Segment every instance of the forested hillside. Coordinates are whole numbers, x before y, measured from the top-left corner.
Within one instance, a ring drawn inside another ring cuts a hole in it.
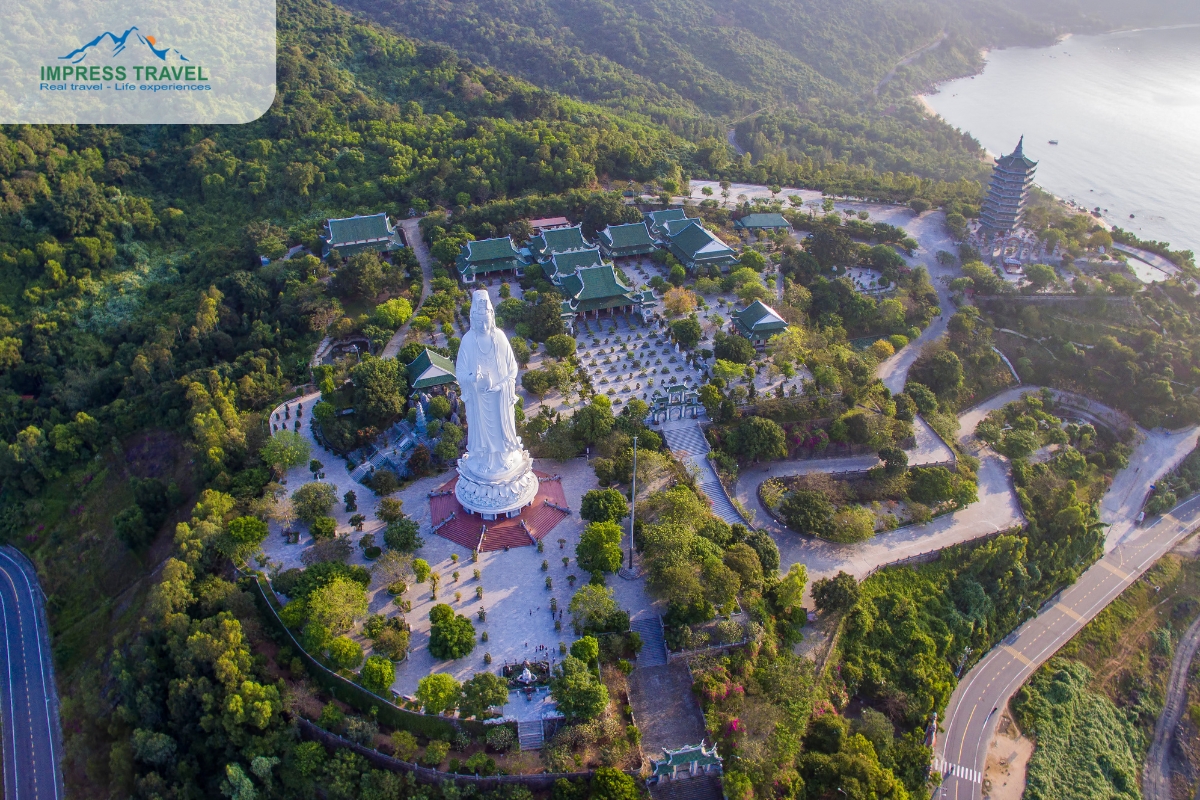
[[[195,671],[181,640],[163,638],[160,604],[146,612],[147,577],[172,551],[171,531],[192,515],[197,538],[185,530],[188,565],[161,572],[188,592],[193,572],[209,588],[229,586],[210,574],[223,562],[204,537],[204,514],[246,513],[270,475],[257,454],[266,437],[265,414],[291,385],[308,380],[306,361],[328,324],[369,309],[353,280],[324,281],[328,269],[315,257],[279,258],[293,244],[313,246],[325,217],[471,203],[530,192],[556,193],[592,187],[599,172],[643,181],[667,171],[695,149],[667,131],[550,94],[493,70],[469,66],[444,47],[422,45],[356,21],[322,0],[283,0],[279,6],[279,92],[271,112],[250,125],[135,127],[20,126],[0,128],[0,503],[0,539],[18,542],[37,561],[49,601],[63,705],[68,790],[75,796],[128,796],[137,785],[146,797],[217,797],[228,761],[285,757],[293,742],[277,739],[279,720],[226,718],[223,738],[212,733],[210,710],[270,682],[248,663],[237,620],[216,616],[233,607],[221,599],[190,608],[168,606],[178,633],[220,630],[238,664],[237,682],[209,691],[202,703],[167,708],[167,682]],[[383,279],[391,293],[410,293],[416,267],[402,259]],[[146,756],[148,741],[171,758]],[[191,512],[204,488],[219,489]]]
[[[299,378],[306,341],[323,328],[331,300],[301,260],[254,270],[257,253],[279,255],[286,244],[314,244],[325,216],[435,202],[476,202],[527,191],[558,192],[593,184],[598,171],[642,180],[658,174],[688,149],[668,133],[562,100],[492,71],[464,66],[446,49],[422,47],[358,24],[320,1],[290,0],[280,6],[279,97],[267,116],[248,126],[139,128],[23,127],[0,131],[0,173],[4,202],[0,225],[4,352],[0,427],[22,438],[5,455],[2,466],[9,486],[33,493],[77,457],[80,439],[54,430],[82,412],[96,418],[101,430],[87,438],[95,445],[151,421],[178,425],[189,407],[184,376],[217,368],[255,408],[275,397],[281,381]],[[236,447],[225,454],[237,464]]]
[[[980,68],[979,47],[986,41],[973,26],[947,25],[944,10],[921,4],[886,4],[863,0],[837,4],[775,0],[747,5],[693,0],[559,2],[555,0],[394,0],[385,3],[345,0],[342,4],[403,31],[450,45],[474,62],[494,65],[554,91],[644,115],[709,148],[726,142],[727,128],[741,120],[736,141],[758,161],[770,153],[795,160],[807,157],[820,166],[837,160],[881,171],[903,170],[941,179],[980,178],[979,145],[921,114],[909,95],[913,81],[967,73]],[[1014,14],[997,14],[988,21],[1010,41],[1049,42],[1049,29]],[[903,57],[945,37],[917,66],[900,70],[877,97],[875,87]],[[761,121],[752,118],[761,111],[773,115]]]
[[[922,113],[910,95],[937,81],[982,69],[981,48],[1047,44],[1068,31],[1097,31],[1140,20],[1159,21],[1188,15],[1181,5],[1164,0],[1137,10],[1060,0],[1041,3],[932,0],[879,1],[773,0],[749,3],[720,0],[390,0],[338,0],[341,4],[406,34],[446,44],[474,63],[492,65],[552,91],[647,117],[710,150],[734,129],[736,143],[757,162],[771,156],[812,163],[821,169],[837,161],[881,172],[898,171],[944,180],[986,178],[978,143]],[[701,163],[719,171],[722,164]]]

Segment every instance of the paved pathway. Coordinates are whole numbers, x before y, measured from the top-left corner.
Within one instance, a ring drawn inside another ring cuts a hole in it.
[[[1188,675],[1192,661],[1200,644],[1200,616],[1198,616],[1178,643],[1175,653],[1167,686],[1164,708],[1158,718],[1143,772],[1143,795],[1146,800],[1173,800],[1169,764],[1170,751],[1183,710],[1187,695]]]
[[[421,237],[419,227],[420,218],[410,218],[401,221],[400,225],[404,232],[406,241],[411,248],[421,267],[422,273],[422,292],[418,302],[414,304],[414,313],[431,293],[432,270],[434,263],[427,246]],[[389,340],[380,354],[380,358],[395,358],[404,345],[410,325],[411,320],[403,325]]]
[[[64,795],[60,762],[63,751],[59,718],[59,705],[54,679],[44,600],[33,568],[24,557],[10,547],[0,548],[0,616],[3,659],[0,663],[0,726],[3,730],[3,796],[9,800],[57,800]]]
[[[888,84],[894,77],[899,68],[910,64],[919,59],[928,52],[939,47],[948,35],[944,28],[939,33],[935,40],[914,50],[899,60],[892,68],[877,84],[872,91],[876,97],[884,86]]]
[[[1174,276],[1180,272],[1179,267],[1168,259],[1155,253],[1139,248],[1122,244],[1114,244],[1114,249],[1136,258],[1162,270],[1170,276]]]
[[[691,419],[664,422],[660,429],[668,445],[677,455],[687,468],[696,472],[698,485],[711,502],[713,513],[730,524],[742,524],[746,522],[730,500],[708,458],[710,449],[698,421]]]
[[[535,469],[560,476],[569,507],[576,511],[545,538],[543,554],[531,546],[481,554],[478,563],[472,563],[470,551],[432,533],[428,492],[445,483],[448,472],[421,479],[392,496],[403,501],[404,512],[418,524],[425,544],[415,555],[426,560],[443,578],[437,600],[432,599],[429,583],[413,585],[402,598],[412,602],[412,611],[404,615],[413,628],[410,657],[397,665],[396,692],[412,695],[420,678],[434,672],[447,672],[461,681],[484,669],[483,654],[491,653],[494,672],[505,662],[537,657],[558,660],[558,643],[574,641],[567,606],[575,590],[588,576],[575,562],[575,548],[585,524],[577,515],[583,493],[598,486],[593,470],[583,458],[562,462],[536,460]],[[304,408],[300,433],[310,442],[314,456],[325,463],[323,482],[333,485],[339,499],[352,488],[358,497],[358,511],[367,517],[362,535],[349,529],[350,514],[339,501],[331,511],[341,533],[356,542],[367,533],[381,540],[384,526],[376,517],[379,500],[369,489],[353,480],[343,459],[322,450],[314,441],[308,419],[320,395],[316,392],[290,402],[292,426],[298,401]],[[459,613],[469,616],[479,632],[488,631],[490,641],[480,643],[468,658],[440,662],[429,653],[429,613],[434,603],[448,603]],[[302,556],[314,543],[306,531],[298,544],[285,544],[278,523],[271,522],[271,532],[262,549],[277,570],[303,566]],[[646,594],[645,581],[609,580],[617,601],[636,620],[648,617],[656,620],[661,612]],[[397,616],[401,611],[378,581],[369,587],[369,612]],[[312,480],[306,464],[292,469],[285,477],[289,493]],[[355,546],[347,563],[370,567],[359,547]],[[556,630],[548,605],[553,597],[561,614],[561,629]],[[481,606],[486,612],[486,621],[480,622],[476,615]],[[486,589],[482,601],[476,599],[476,586]],[[479,583],[472,576],[476,568],[482,573]],[[546,577],[552,578],[552,589],[545,586]],[[454,571],[461,573],[457,582],[452,579]]]

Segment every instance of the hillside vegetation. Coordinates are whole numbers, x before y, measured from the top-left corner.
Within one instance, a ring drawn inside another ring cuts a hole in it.
[[[445,48],[422,45],[359,22],[321,0],[284,0],[279,7],[278,97],[269,113],[249,126],[7,126],[0,129],[0,418],[0,538],[20,544],[38,563],[49,603],[64,717],[66,786],[74,796],[219,796],[228,763],[287,757],[295,740],[280,737],[279,696],[268,697],[271,719],[224,719],[224,739],[212,734],[211,703],[236,702],[237,681],[271,695],[274,677],[251,665],[249,651],[263,641],[249,600],[214,573],[227,574],[217,532],[231,519],[262,513],[260,496],[271,475],[261,455],[268,411],[293,385],[307,380],[307,359],[328,325],[362,319],[386,296],[414,299],[415,264],[403,253],[386,273],[355,281],[353,269],[327,283],[328,267],[313,256],[280,259],[291,245],[315,247],[325,217],[477,202],[499,196],[591,190],[598,171],[643,180],[666,170],[691,148],[667,130],[542,91],[520,80],[463,62]],[[168,705],[168,682],[178,675],[213,682],[213,663],[193,663],[183,644],[188,636],[219,635],[237,663],[236,680],[197,705]],[[145,610],[151,573],[181,590],[175,604]],[[156,570],[173,551],[187,562]]]
[[[548,90],[647,117],[702,145],[701,167],[719,174],[744,151],[757,163],[769,156],[811,161],[819,167],[838,161],[883,172],[902,171],[942,179],[986,177],[978,143],[923,113],[910,95],[938,81],[979,71],[983,65],[981,48],[1019,45],[1044,46],[1066,31],[1099,31],[1140,17],[1109,3],[1103,9],[1085,8],[1074,0],[1052,0],[1048,3],[927,0],[824,2],[820,0],[767,0],[751,3],[710,0],[488,0],[391,0],[385,3],[341,0],[341,4],[406,34],[448,45],[470,61],[499,68]],[[1170,0],[1146,8],[1145,19],[1162,19]],[[724,147],[731,129],[740,153],[732,153]],[[790,179],[810,184],[799,172]],[[769,180],[786,180],[777,170]]]

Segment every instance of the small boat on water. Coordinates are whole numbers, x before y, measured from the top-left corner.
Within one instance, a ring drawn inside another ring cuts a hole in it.
[[[1055,139],[1051,139],[1053,140],[1049,140],[1049,144],[1052,145],[1058,145],[1059,141]]]

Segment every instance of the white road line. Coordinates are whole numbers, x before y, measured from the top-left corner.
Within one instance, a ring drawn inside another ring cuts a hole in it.
[[[17,798],[19,789],[19,778],[15,723],[15,706],[13,702],[12,655],[10,635],[10,627],[5,623],[5,645],[7,669],[7,690],[9,710],[9,720],[8,731],[13,743],[12,752],[13,759],[12,768],[12,779],[13,789],[11,797]],[[0,619],[7,620],[7,609],[2,592],[0,592]],[[0,569],[12,584],[11,578],[5,570]]]
[[[48,683],[46,675],[46,664],[42,644],[40,609],[34,589],[23,566],[6,553],[0,550],[0,554],[16,568],[21,575],[26,587],[35,619],[32,621],[38,652],[38,671],[46,701],[45,706],[48,745],[50,750],[51,764],[55,800],[59,799],[58,761],[55,752],[56,729],[51,718],[51,706],[52,692],[56,693],[57,688]]]
[[[946,761],[942,759],[935,759],[933,763],[934,768],[941,773],[977,784],[982,784],[982,775],[979,771],[954,763]]]

